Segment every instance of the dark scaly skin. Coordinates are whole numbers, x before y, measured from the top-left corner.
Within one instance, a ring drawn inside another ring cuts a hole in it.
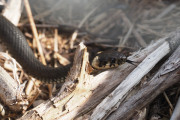
[[[116,51],[110,50],[112,51],[105,51],[97,53],[96,58],[95,56],[92,62],[92,67],[98,70],[103,69],[108,69],[112,68],[117,67],[125,63],[126,62],[134,65],[135,64],[132,64],[136,62],[127,59],[127,58],[128,57],[123,54],[117,51]]]
[[[0,17],[0,40],[7,48],[9,52],[18,62],[22,67],[25,72],[35,78],[47,83],[58,82],[64,82],[65,78],[67,75],[70,68],[70,65],[64,67],[60,67],[56,68],[45,66],[35,57],[24,36],[21,31],[8,20],[4,17],[1,14]]]

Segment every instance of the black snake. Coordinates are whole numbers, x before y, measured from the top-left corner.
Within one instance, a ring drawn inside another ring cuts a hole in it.
[[[34,55],[25,38],[21,31],[8,20],[4,17],[1,14],[0,17],[0,40],[7,48],[9,52],[19,63],[23,68],[24,71],[35,78],[36,78],[44,82],[50,83],[55,82],[64,82],[66,76],[67,76],[70,66],[60,67],[54,68],[43,65]]]
[[[22,66],[24,71],[28,74],[44,82],[51,83],[55,82],[59,82],[63,83],[67,75],[70,68],[70,65],[58,67],[57,68],[49,67],[44,65],[35,57],[24,36],[21,31],[8,20],[0,14],[0,41],[5,44],[9,52],[20,64]],[[120,53],[115,51],[107,52],[98,53],[96,57],[94,58],[92,62],[92,66],[97,69],[106,69],[114,67],[116,67],[126,62],[133,64],[133,61],[127,60],[126,56]]]

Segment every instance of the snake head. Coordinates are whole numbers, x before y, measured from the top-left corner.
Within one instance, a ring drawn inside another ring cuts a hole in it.
[[[110,50],[112,51],[108,51],[98,52],[97,54],[94,58],[92,62],[92,67],[96,69],[102,69],[100,70],[104,69],[108,69],[112,68],[117,67],[120,65],[125,63],[127,59],[127,57],[123,54],[117,51]]]

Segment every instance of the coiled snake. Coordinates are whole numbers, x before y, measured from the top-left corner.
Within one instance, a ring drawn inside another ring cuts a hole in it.
[[[0,41],[5,44],[9,52],[19,63],[22,66],[24,71],[28,74],[44,82],[50,83],[55,82],[64,82],[65,78],[67,75],[70,68],[70,65],[67,66],[54,68],[43,65],[34,55],[25,38],[21,31],[8,20],[4,17],[1,14],[0,17]],[[114,52],[115,57],[107,57],[104,53],[98,54],[97,55],[94,59],[92,65],[94,68],[99,69],[111,67],[114,67],[123,63],[126,62],[132,63],[132,61],[128,60],[127,59],[124,55],[120,54]],[[107,53],[109,54],[113,53],[111,52],[112,53]],[[110,64],[109,62],[110,60]]]

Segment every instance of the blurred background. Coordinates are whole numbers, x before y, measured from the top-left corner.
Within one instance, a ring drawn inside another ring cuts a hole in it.
[[[128,0],[90,0],[92,1],[84,0],[50,0],[52,1],[46,0],[30,0],[30,2],[34,17],[34,19],[45,23],[58,25],[59,24],[68,25],[78,27],[95,35],[99,36],[99,39],[93,40],[96,42],[100,41],[100,43],[105,43],[109,45],[118,45],[122,47],[125,46],[131,48],[136,49],[147,46],[152,40],[156,40],[176,29],[180,24],[180,14],[179,9],[180,2],[175,0],[132,0],[134,1]]]

